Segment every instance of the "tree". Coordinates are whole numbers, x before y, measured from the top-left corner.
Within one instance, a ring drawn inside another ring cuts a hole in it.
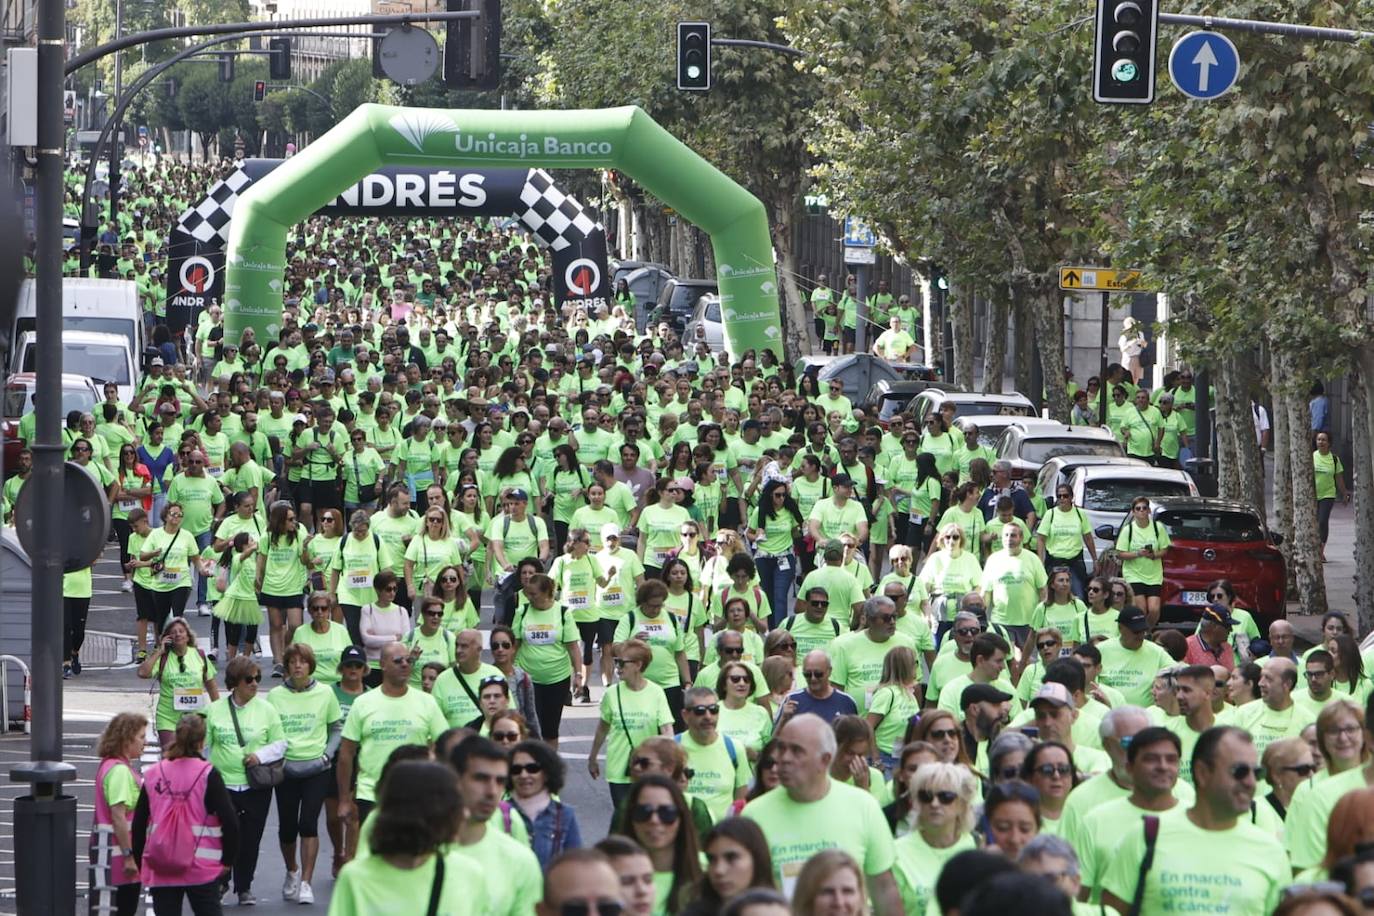
[[[233,115],[225,85],[219,82],[217,68],[204,64],[180,68],[179,86],[177,105],[182,123],[200,139],[204,153],[208,156],[211,143],[223,125],[232,120]]]

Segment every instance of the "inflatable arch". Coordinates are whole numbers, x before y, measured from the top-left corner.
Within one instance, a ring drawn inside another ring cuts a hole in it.
[[[538,241],[551,249],[555,300],[590,307],[611,301],[604,228],[574,199],[562,192],[542,169],[460,169],[388,166],[369,173],[314,213],[329,215],[395,216],[515,216]],[[238,200],[249,188],[288,161],[279,159],[246,159],[225,178],[215,183],[201,202],[182,213],[169,237],[169,265],[167,278],[168,324],[175,332],[194,320],[199,311],[214,301],[223,302],[225,246]]]
[[[259,339],[275,338],[280,320],[287,230],[375,169],[386,166],[613,168],[624,172],[711,237],[717,268],[725,336],[731,354],[765,347],[783,355],[777,282],[765,209],[761,202],[663,129],[638,107],[571,111],[520,111],[420,109],[364,104],[309,146],[252,186],[238,199],[229,231],[224,305],[227,336],[236,339],[245,327],[254,327]]]

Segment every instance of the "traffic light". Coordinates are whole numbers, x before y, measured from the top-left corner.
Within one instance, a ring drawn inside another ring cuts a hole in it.
[[[268,43],[269,49],[269,77],[275,81],[286,81],[290,79],[291,73],[291,53],[292,43],[290,38],[283,37],[270,39]]]
[[[707,91],[711,87],[711,25],[706,22],[678,22],[677,27],[677,89],[692,91]]]
[[[1158,0],[1097,0],[1097,10],[1093,86],[1093,99],[1099,103],[1116,104],[1149,104],[1154,100],[1156,46],[1158,22]]]
[[[227,54],[219,56],[219,78],[220,82],[228,83],[233,81],[234,77],[234,56]]]
[[[264,102],[267,85],[266,81],[258,80],[254,82],[253,96],[254,102],[259,103]]]
[[[498,87],[500,78],[501,14],[501,0],[447,0],[447,11],[477,11],[481,15],[476,19],[453,20],[447,23],[443,62],[443,82],[449,89],[492,90]]]

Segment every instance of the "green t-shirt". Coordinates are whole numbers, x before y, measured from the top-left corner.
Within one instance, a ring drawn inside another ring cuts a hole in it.
[[[262,591],[265,595],[287,597],[303,594],[307,579],[307,570],[301,558],[304,540],[299,528],[295,539],[283,535],[274,541],[269,536],[260,547],[261,554],[266,556],[262,585]]]
[[[633,551],[618,547],[614,552],[604,549],[594,555],[601,575],[609,580],[604,587],[598,586],[596,600],[600,619],[620,620],[632,606],[635,589],[635,581],[644,574],[644,566]]]
[[[435,680],[431,694],[438,704],[450,727],[468,726],[482,715],[475,698],[480,697],[480,683],[488,677],[502,677],[502,672],[493,665],[483,662],[472,675],[463,674],[455,665],[451,665]]]
[[[245,756],[251,754],[269,744],[287,739],[276,707],[261,696],[255,698],[242,707],[236,707],[238,727],[237,733],[229,705],[234,700],[227,694],[211,704],[207,712],[205,752],[207,758],[219,773],[228,787],[246,787],[248,781],[243,762]],[[241,733],[242,743],[238,740]]]
[[[734,800],[736,790],[748,786],[752,775],[745,748],[734,742],[733,760],[725,738],[718,733],[714,741],[706,745],[699,744],[689,732],[683,732],[676,739],[687,754],[689,768],[694,771],[688,786],[688,791],[705,802],[717,823],[727,815]]]
[[[293,632],[292,642],[311,646],[316,660],[316,670],[313,677],[322,684],[330,686],[342,680],[338,670],[338,663],[343,650],[352,643],[346,626],[329,619],[326,632],[322,634],[315,632],[312,622],[296,628]]]
[[[1122,576],[1127,582],[1149,585],[1161,585],[1163,581],[1163,553],[1172,544],[1164,525],[1153,519],[1147,527],[1141,527],[1130,519],[1119,533],[1115,547],[1121,551],[1137,551],[1148,545],[1154,549],[1154,557],[1138,557],[1124,561],[1122,565]]]
[[[1338,800],[1348,792],[1369,787],[1365,765],[1337,775],[1318,781],[1305,781],[1300,783],[1291,800],[1285,822],[1285,843],[1294,868],[1304,869],[1320,866],[1326,854],[1327,822]]]
[[[965,553],[977,553],[982,533],[986,524],[981,512],[976,506],[971,510],[966,512],[958,505],[954,505],[944,511],[936,527],[937,531],[942,530],[947,524],[955,524],[962,530],[964,535],[963,546]]]
[[[1044,515],[1038,523],[1036,533],[1046,539],[1046,557],[1065,559],[1081,558],[1084,548],[1084,537],[1091,534],[1091,528],[1086,513],[1076,507],[1066,512],[1056,506]]]
[[[1287,855],[1277,839],[1243,818],[1229,831],[1205,830],[1194,825],[1180,806],[1160,816],[1153,865],[1146,875],[1141,913],[1200,912],[1225,913],[1234,916],[1266,916],[1275,909],[1282,888],[1292,882]],[[1103,873],[1102,888],[1127,903],[1133,899],[1146,844],[1143,828],[1128,832],[1112,853]]]
[[[679,530],[682,524],[690,520],[690,515],[682,506],[672,506],[668,508],[655,504],[644,507],[637,522],[645,546],[644,559],[645,565],[662,567],[680,544]]]
[[[649,645],[653,658],[645,674],[647,679],[666,689],[679,686],[682,681],[676,661],[677,652],[685,652],[685,637],[676,618],[665,610],[660,612],[657,617],[651,618],[637,610],[632,610],[617,625],[613,640],[620,642],[630,638],[637,638]]]
[[[772,735],[772,719],[767,709],[757,703],[750,701],[738,709],[732,709],[722,701],[718,724],[718,730],[720,734],[730,737],[738,748],[745,748],[755,752],[759,751]]]
[[[742,815],[755,821],[764,833],[770,849],[775,879],[785,895],[791,896],[802,867],[811,856],[824,849],[839,848],[855,859],[866,876],[879,875],[893,868],[895,861],[894,839],[880,806],[868,792],[832,780],[825,796],[813,802],[794,802],[780,785],[744,806]]]
[[[419,656],[411,668],[410,683],[413,688],[419,688],[422,683],[424,665],[435,661],[446,667],[451,666],[455,660],[455,645],[453,635],[440,626],[434,634],[426,636],[418,626],[408,634],[403,641],[407,647],[414,648],[418,646],[421,650]]]
[[[331,726],[343,717],[338,702],[331,687],[316,679],[306,690],[296,691],[284,683],[267,692],[267,699],[276,709],[288,743],[287,760],[305,761],[317,759],[324,754]]]
[[[350,504],[361,502],[359,494],[360,487],[374,486],[387,465],[378,452],[370,446],[365,446],[361,451],[351,450],[345,454],[343,461],[345,483],[344,502]]]
[[[879,643],[872,640],[866,631],[857,631],[841,638],[831,645],[832,668],[831,681],[855,700],[860,715],[864,715],[871,703],[874,691],[880,682],[883,663],[888,653],[895,647],[904,646],[916,653],[915,641],[901,633],[895,633],[886,641]]]
[[[1122,645],[1119,638],[1107,640],[1097,645],[1102,657],[1102,669],[1098,679],[1104,684],[1118,689],[1129,704],[1145,708],[1152,705],[1151,687],[1157,671],[1174,664],[1173,660],[1164,649],[1154,642],[1146,640],[1139,649],[1131,650]]]
[[[532,514],[527,514],[526,519],[520,522],[502,513],[492,517],[486,532],[488,543],[501,542],[508,563],[514,566],[527,557],[536,557],[539,553],[539,542],[549,540],[546,524],[543,519]]]
[[[375,916],[380,913],[397,912],[398,901],[414,902],[415,914],[423,913],[434,881],[435,856],[413,869],[399,869],[380,857],[368,855],[359,857],[342,868],[332,891],[329,908],[330,916]],[[444,879],[437,912],[447,914],[482,914],[493,912],[488,905],[488,872],[459,846],[448,846],[444,854],[445,868]],[[501,882],[502,877],[493,877],[492,882]]]
[[[152,581],[148,587],[155,591],[165,592],[190,586],[190,558],[199,552],[193,535],[183,527],[173,536],[164,528],[154,528],[141,546],[145,554],[153,551],[152,562],[164,564],[159,572],[150,572]]]
[[[390,570],[399,576],[403,573],[405,556],[407,548],[406,539],[412,538],[421,530],[423,523],[420,516],[412,510],[397,518],[391,516],[387,509],[382,509],[372,515],[370,522],[370,529],[388,550],[383,561]]]
[[[764,537],[757,545],[758,550],[767,555],[781,555],[791,553],[793,548],[793,532],[800,526],[786,509],[772,513],[771,517],[758,519],[764,532]]]
[[[519,644],[515,663],[529,674],[533,683],[548,685],[557,683],[572,676],[572,665],[566,646],[579,640],[579,633],[571,615],[557,604],[542,610],[526,603],[517,611],[512,626]]]
[[[483,837],[475,843],[456,847],[481,867],[485,875],[500,876],[498,880],[488,881],[486,887],[488,895],[486,907],[479,912],[486,916],[526,916],[534,913],[543,896],[543,874],[540,863],[528,843],[521,843],[500,830],[500,818],[494,817],[488,821]],[[514,813],[513,819],[521,816]]]
[[[576,559],[569,554],[562,554],[555,558],[548,573],[557,585],[559,601],[565,609],[572,613],[575,622],[590,622],[599,619],[600,614],[596,604],[597,577],[599,573],[597,562],[590,553]]]
[[[106,804],[112,808],[117,805],[124,805],[132,812],[137,803],[140,792],[138,779],[128,765],[120,763],[108,769],[102,781],[101,790]]]
[[[989,621],[1010,626],[1024,626],[1030,623],[1031,615],[1040,599],[1040,591],[1048,583],[1045,570],[1037,555],[1023,547],[1015,557],[1008,550],[997,550],[989,556],[983,570],[981,591],[990,604]]]
[[[881,753],[892,755],[899,749],[911,718],[919,713],[920,705],[911,693],[894,685],[885,685],[875,689],[866,713],[881,716],[881,721],[875,729],[875,740]]]
[[[864,506],[854,499],[847,500],[843,507],[837,505],[832,496],[817,501],[812,508],[807,520],[818,520],[822,537],[826,539],[835,539],[846,533],[857,535],[860,524],[867,522]]]
[[[1042,602],[1037,605],[1031,616],[1030,624],[1033,629],[1055,628],[1059,630],[1065,643],[1077,644],[1086,641],[1082,631],[1083,616],[1088,612],[1087,606],[1078,599],[1070,596],[1070,602],[1063,604]]]
[[[920,578],[930,596],[939,596],[944,599],[939,608],[933,608],[939,617],[943,611],[943,619],[951,621],[957,612],[957,599],[982,584],[982,568],[975,551],[963,550],[955,557],[947,550],[938,550],[928,556],[919,573]]]
[[[1089,811],[1080,819],[1061,816],[1061,836],[1072,844],[1078,854],[1083,886],[1089,888],[1091,901],[1100,901],[1100,886],[1105,871],[1117,846],[1133,831],[1143,830],[1142,816],[1150,813],[1133,805],[1128,797],[1119,797]],[[1173,811],[1186,806],[1176,801]]]
[[[856,577],[842,567],[823,563],[807,575],[798,588],[797,593],[803,600],[812,588],[819,588],[825,591],[829,600],[828,613],[831,618],[838,621],[843,631],[848,632],[853,605],[863,603],[864,597],[862,589]]]
[[[951,846],[939,849],[929,846],[918,831],[913,831],[897,840],[894,845],[895,858],[894,874],[902,899],[904,912],[909,916],[942,916],[935,897],[935,884],[945,863],[960,852],[978,848],[972,833],[963,834]]]
[[[340,604],[360,607],[375,602],[376,592],[373,583],[376,574],[390,565],[390,551],[388,545],[379,535],[369,530],[361,540],[351,533],[342,538],[330,561],[330,570],[338,572],[337,599]]]
[[[461,567],[463,557],[462,544],[452,538],[434,539],[422,533],[412,539],[405,553],[405,560],[413,564],[418,588],[421,582],[432,583],[436,581],[439,573],[444,567],[452,565]]]
[[[848,631],[836,617],[828,615],[815,624],[804,615],[792,614],[781,623],[781,628],[790,633],[797,644],[796,658],[803,659],[811,651],[817,648],[827,650],[833,641]]]
[[[177,474],[172,480],[167,496],[168,501],[182,504],[184,514],[182,527],[193,536],[210,531],[214,515],[214,508],[224,502],[224,497],[218,481],[210,477],[191,477],[185,474]]]
[[[1337,498],[1336,476],[1344,474],[1344,467],[1339,457],[1333,452],[1325,456],[1318,451],[1313,451],[1313,461],[1317,500]]]
[[[400,697],[390,697],[380,687],[365,693],[354,701],[345,722],[341,737],[358,742],[356,798],[375,802],[376,783],[384,764],[394,749],[405,744],[431,744],[449,725],[432,697],[417,689],[409,689]]]
[[[180,658],[172,653],[159,660],[153,672],[159,683],[159,696],[156,712],[156,729],[160,731],[174,730],[180,717],[187,712],[205,712],[211,704],[204,684],[214,681],[217,672],[214,665],[192,645]]]
[[[1273,710],[1262,701],[1249,704],[1237,714],[1231,723],[1248,731],[1252,736],[1257,752],[1260,756],[1271,742],[1289,737],[1298,737],[1305,726],[1314,723],[1316,718],[1305,705],[1294,702],[1286,709],[1279,711]]]
[[[673,717],[663,689],[651,681],[647,681],[641,690],[631,690],[622,682],[615,684],[604,692],[600,702],[600,719],[607,727],[605,775],[609,783],[630,784],[629,760],[634,747],[644,740],[660,734],[662,727],[673,725]]]

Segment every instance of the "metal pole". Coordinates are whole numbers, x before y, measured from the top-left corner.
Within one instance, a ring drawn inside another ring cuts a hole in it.
[[[1101,310],[1100,317],[1101,328],[1100,335],[1099,403],[1099,423],[1107,427],[1108,382],[1106,377],[1108,364],[1110,305],[1109,301],[1110,293],[1103,291],[1100,295]]]
[[[61,794],[61,783],[75,778],[75,767],[62,762],[62,608],[64,468],[61,434],[61,372],[39,372],[36,381],[36,442],[32,444],[34,469],[28,486],[36,486],[34,524],[36,548],[31,556],[32,574],[31,630],[33,673],[31,760],[11,769],[11,780],[31,783],[31,794],[15,800],[14,835],[25,839],[15,845],[17,912],[63,914],[75,912],[76,805],[74,796]],[[38,160],[36,190],[36,308],[38,364],[57,368],[62,362],[62,276],[61,225],[63,205],[64,135],[63,105],[65,20],[65,0],[38,0]]]
[[[867,301],[870,266],[866,264],[859,264],[855,266],[856,286],[856,316],[855,353],[864,353],[868,351],[867,341],[868,335],[867,325],[869,320],[869,309]]]
[[[1374,32],[1369,31],[1321,27],[1268,21],[1201,15],[1176,14],[1160,12],[1158,18],[1161,23],[1192,26],[1210,30],[1236,31],[1351,43],[1374,38]]]

